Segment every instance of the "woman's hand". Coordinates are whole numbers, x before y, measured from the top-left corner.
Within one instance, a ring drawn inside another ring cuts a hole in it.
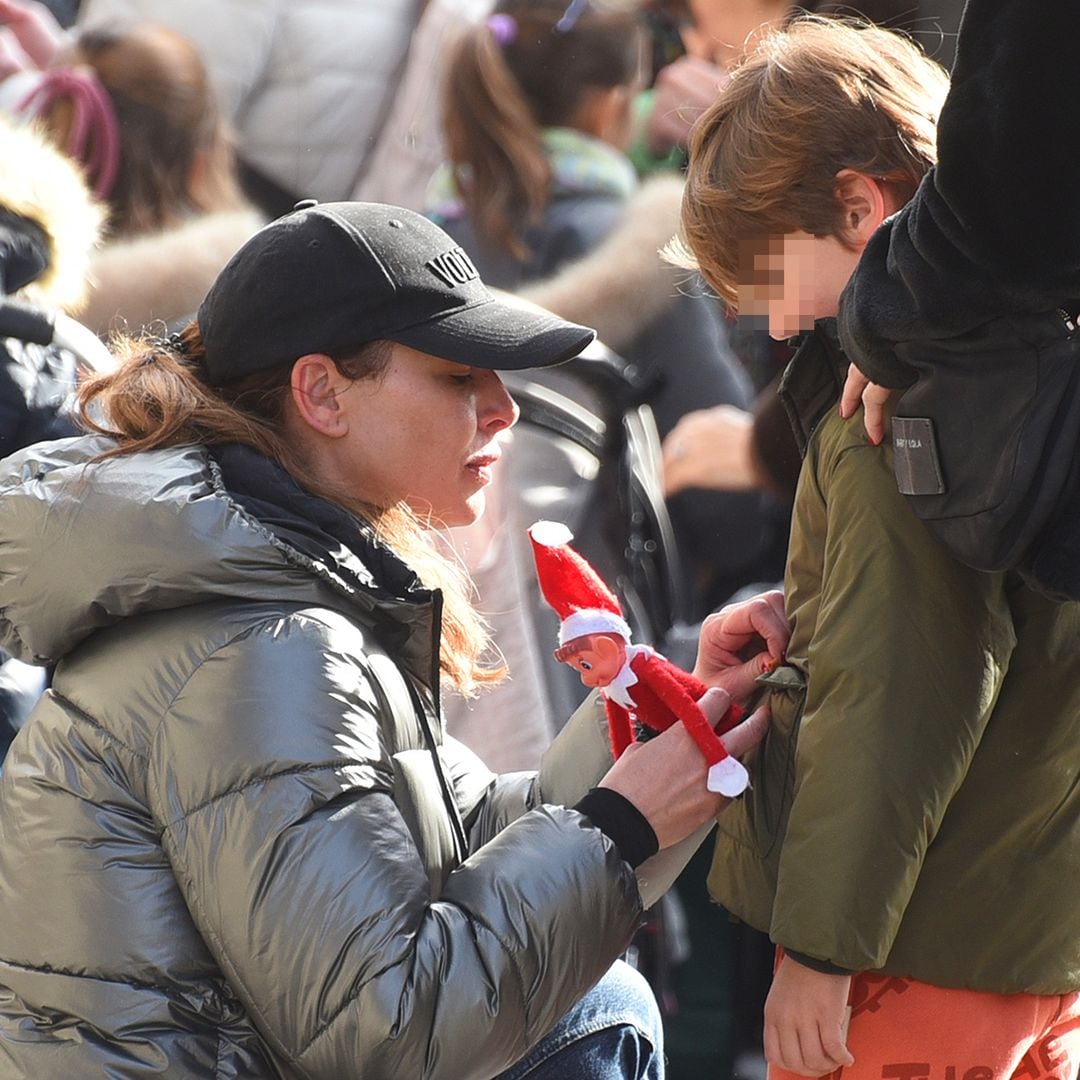
[[[662,446],[662,473],[664,494],[669,497],[686,488],[733,491],[753,490],[760,485],[751,450],[753,425],[753,417],[749,413],[730,405],[720,405],[706,409],[691,411],[682,417],[664,440]]]
[[[774,668],[783,661],[790,636],[790,627],[785,614],[783,593],[779,590],[772,590],[743,601],[728,605],[707,617],[702,624],[694,675],[707,685],[720,687],[727,691],[735,701],[744,702],[755,690],[757,677]]]
[[[598,785],[617,791],[633,804],[650,823],[662,849],[678,843],[715,816],[731,800],[708,790],[706,783],[707,768],[701,752],[683,724],[676,723],[649,741],[631,743]],[[739,757],[761,741],[768,726],[768,709],[760,709],[721,738],[731,756]],[[710,689],[698,702],[711,724],[719,723],[732,700],[724,690]]]
[[[855,1063],[846,1046],[844,1026],[851,976],[819,973],[784,955],[775,973],[765,1007],[764,1047],[767,1063],[807,1076],[821,1076]]]
[[[839,407],[840,415],[846,419],[853,415],[861,400],[864,408],[864,425],[871,443],[876,446],[880,444],[884,436],[884,424],[883,409],[891,394],[891,390],[871,382],[854,364],[850,364]]]

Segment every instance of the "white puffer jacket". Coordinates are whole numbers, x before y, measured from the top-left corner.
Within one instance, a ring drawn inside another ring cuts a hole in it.
[[[349,198],[364,173],[368,157],[388,110],[422,5],[419,0],[303,0],[183,0],[83,0],[78,28],[101,28],[141,22],[155,22],[181,33],[197,46],[219,92],[225,113],[236,129],[243,158],[289,192],[326,201]]]

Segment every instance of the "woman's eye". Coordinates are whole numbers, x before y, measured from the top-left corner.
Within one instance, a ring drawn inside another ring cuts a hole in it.
[[[472,372],[468,372],[469,373],[451,375],[451,378],[454,382],[460,385],[467,385],[473,380],[473,376]]]

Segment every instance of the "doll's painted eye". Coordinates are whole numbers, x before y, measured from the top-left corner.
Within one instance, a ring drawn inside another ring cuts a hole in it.
[[[592,670],[592,665],[589,661],[583,660],[579,660],[579,665],[580,669],[584,671],[588,671]]]

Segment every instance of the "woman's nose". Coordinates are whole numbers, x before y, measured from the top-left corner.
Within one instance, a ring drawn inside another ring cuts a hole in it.
[[[479,420],[483,427],[496,431],[511,427],[518,419],[520,410],[496,372],[488,371],[482,380],[483,390],[479,411]]]

